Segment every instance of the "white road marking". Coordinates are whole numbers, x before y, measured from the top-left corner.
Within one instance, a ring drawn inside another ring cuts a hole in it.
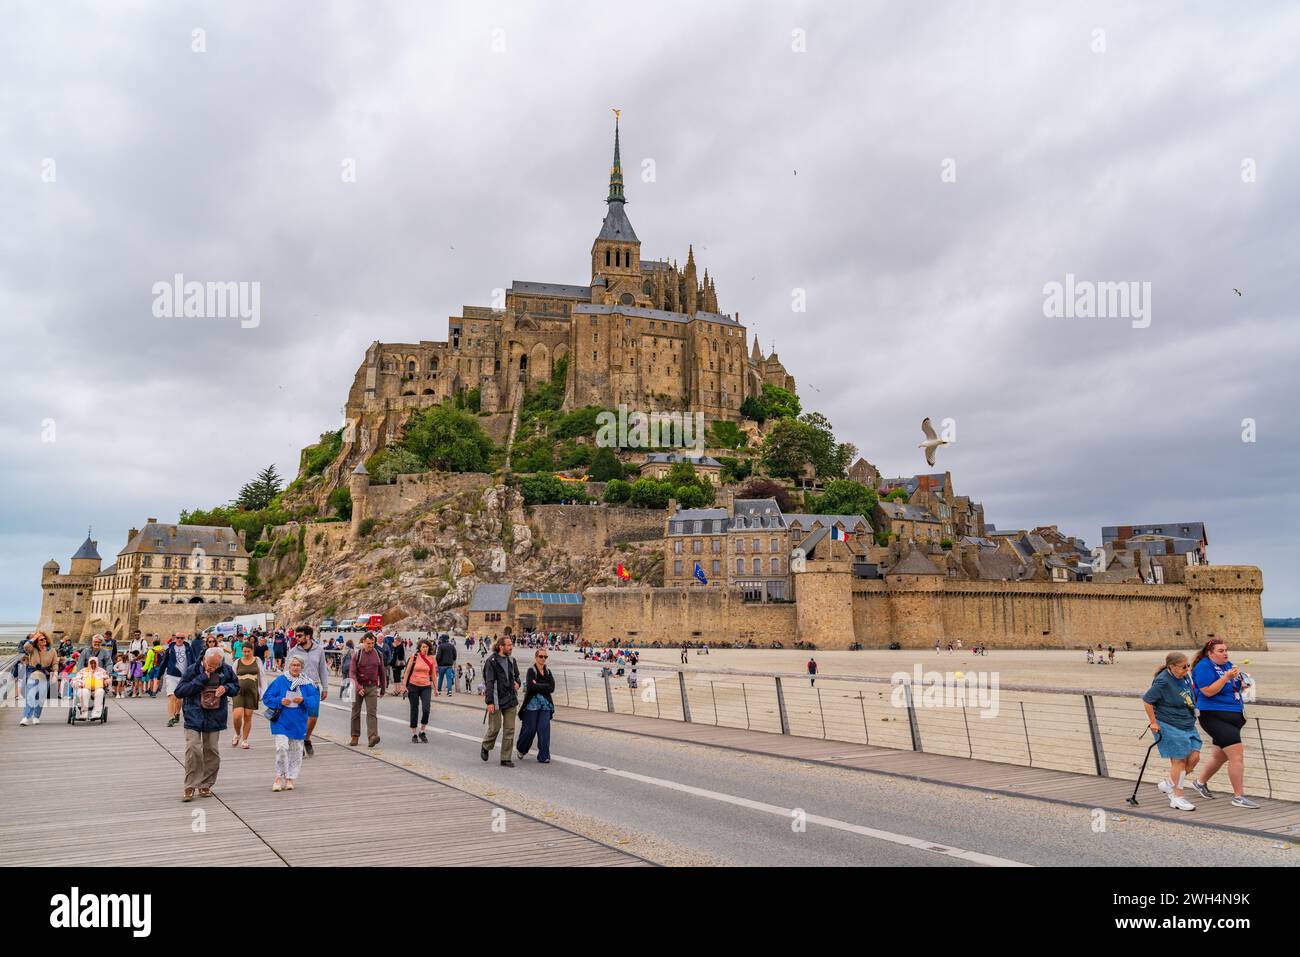
[[[987,866],[1014,867],[1031,867],[1025,863],[942,844],[809,813],[805,815],[807,822],[883,841]],[[770,814],[791,820],[796,810],[707,789],[563,756],[552,753],[553,761],[658,787]],[[481,744],[481,737],[430,725],[427,730],[435,733]],[[326,707],[350,713],[350,708],[326,701],[321,703]],[[406,726],[402,719],[380,714],[379,719]]]

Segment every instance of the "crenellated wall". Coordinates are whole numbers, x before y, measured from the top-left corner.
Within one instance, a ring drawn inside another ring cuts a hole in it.
[[[1266,649],[1261,606],[1262,576],[1257,568],[1245,566],[1205,566],[1189,568],[1187,584],[1175,585],[961,581],[936,575],[904,575],[861,581],[827,563],[809,563],[808,571],[795,574],[795,604],[744,603],[741,592],[721,588],[595,589],[587,591],[583,633],[597,643],[615,637],[645,641],[679,641],[685,638],[713,641],[809,642],[820,648],[846,648],[856,641],[867,647],[884,647],[893,642],[912,649],[960,641],[967,647],[981,643],[992,648],[1082,648],[1099,644],[1121,648],[1194,648],[1213,636],[1228,639],[1234,649]]]
[[[774,640],[790,646],[797,631],[794,603],[768,604],[744,602],[742,591],[719,587],[665,588],[600,587],[587,589],[584,593],[582,632],[584,638],[600,645],[615,639],[646,644],[658,641],[665,644],[684,641],[751,641],[765,646]]]

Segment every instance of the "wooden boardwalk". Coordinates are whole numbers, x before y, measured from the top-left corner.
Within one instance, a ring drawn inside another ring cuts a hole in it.
[[[63,708],[47,706],[41,726],[19,727],[20,708],[0,708],[0,866],[192,865],[207,866],[437,865],[619,866],[646,864],[642,859],[561,828],[506,809],[428,777],[339,744],[319,739],[294,792],[272,792],[273,754],[264,724],[258,728],[251,750],[233,749],[223,734],[220,771],[213,797],[182,803],[184,738],[181,727],[167,728],[163,700],[113,700],[107,725],[67,725]]]
[[[1110,813],[1148,817],[1195,826],[1223,829],[1270,837],[1293,838],[1300,835],[1300,803],[1251,796],[1262,806],[1256,811],[1232,807],[1225,767],[1215,778],[1222,779],[1213,801],[1188,793],[1197,810],[1190,812],[1174,811],[1155,785],[1168,765],[1154,750],[1138,796],[1140,807],[1134,808],[1125,801],[1133,793],[1134,781],[937,754],[924,753],[830,740],[594,710],[558,707],[555,722],[728,749],[972,789],[995,794],[1043,800],[1089,808],[1101,808]],[[475,696],[467,695],[438,700],[442,706],[458,705],[482,708]],[[557,733],[554,748],[563,754],[563,734]]]

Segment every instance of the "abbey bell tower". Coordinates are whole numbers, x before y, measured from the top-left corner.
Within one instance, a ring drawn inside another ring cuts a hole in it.
[[[592,246],[592,274],[593,300],[607,304],[638,305],[650,305],[649,298],[644,294],[640,257],[640,243],[626,215],[623,174],[621,166],[618,115],[616,110],[614,157],[610,173],[609,192],[606,200],[608,208],[599,233]]]

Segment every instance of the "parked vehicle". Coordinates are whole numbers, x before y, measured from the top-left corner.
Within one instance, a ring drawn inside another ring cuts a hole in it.
[[[346,632],[352,630],[354,625],[354,619],[345,619],[340,623],[339,630]]]
[[[323,631],[332,631],[337,630],[337,626],[335,620],[332,618],[326,618],[321,623],[319,628]]]
[[[383,626],[383,617],[379,614],[361,614],[355,620],[354,626],[357,630],[372,631],[380,631]]]

